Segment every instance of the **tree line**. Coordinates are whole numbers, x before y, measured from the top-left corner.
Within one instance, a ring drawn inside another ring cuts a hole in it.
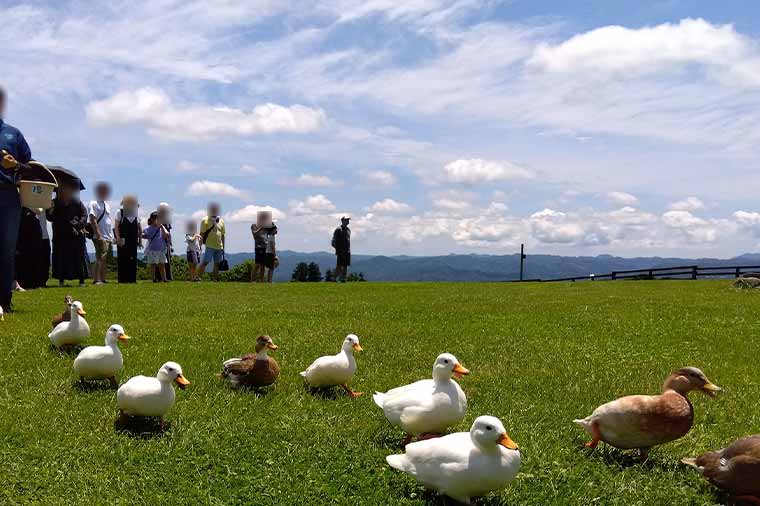
[[[292,282],[335,282],[336,280],[334,271],[332,269],[328,269],[323,277],[318,263],[313,262],[309,263],[303,262],[299,262],[296,266],[292,274],[291,279]],[[346,279],[347,282],[361,282],[366,281],[364,275],[361,271],[360,273],[350,273]]]

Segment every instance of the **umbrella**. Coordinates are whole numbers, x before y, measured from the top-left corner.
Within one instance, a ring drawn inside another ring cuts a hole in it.
[[[85,190],[85,186],[82,184],[81,180],[77,174],[70,170],[60,166],[48,166],[48,168],[55,176],[59,183],[67,183],[76,186],[78,182],[80,191]]]

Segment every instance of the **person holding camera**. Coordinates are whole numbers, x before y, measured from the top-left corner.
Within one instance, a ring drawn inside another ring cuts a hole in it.
[[[351,231],[349,227],[350,218],[345,216],[341,218],[341,226],[335,229],[331,242],[332,246],[335,249],[336,259],[335,282],[345,282],[347,277],[348,268],[351,264],[351,248],[350,244],[351,238]]]
[[[4,122],[4,116],[7,96],[3,88],[0,88],[0,304],[5,313],[12,312],[11,302],[15,279],[15,259],[21,215],[21,205],[17,187],[17,163],[27,163],[32,160],[32,155],[29,147],[22,133],[16,128]]]
[[[222,218],[219,204],[215,203],[210,203],[208,207],[208,215],[201,221],[200,230],[201,237],[205,246],[205,250],[202,262],[199,267],[197,272],[199,277],[203,275],[209,263],[213,264],[212,280],[219,281],[219,267],[224,257],[225,231],[225,224]]]

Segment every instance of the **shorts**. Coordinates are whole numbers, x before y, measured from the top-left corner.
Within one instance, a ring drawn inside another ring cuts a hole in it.
[[[343,267],[343,266],[347,267],[351,265],[351,253],[349,252],[336,252],[337,260],[337,265]]]
[[[275,254],[270,253],[266,253],[264,256],[264,266],[268,269],[272,269],[274,268],[275,260]]]
[[[200,253],[195,250],[191,250],[186,252],[186,259],[188,263],[189,264],[194,265],[198,265],[200,262]]]
[[[222,261],[223,255],[223,250],[219,249],[211,248],[207,246],[204,253],[203,258],[203,263],[208,264],[212,263],[217,264]]]
[[[98,239],[93,239],[93,243],[95,250],[95,259],[104,259],[108,257],[108,253],[112,250],[112,244],[110,241]]]
[[[146,253],[147,263],[151,265],[163,264],[167,264],[167,254],[165,249],[160,251],[152,250],[147,250]]]
[[[259,249],[255,250],[254,259],[254,263],[258,265],[265,265],[266,263],[266,251],[264,250],[257,250]]]

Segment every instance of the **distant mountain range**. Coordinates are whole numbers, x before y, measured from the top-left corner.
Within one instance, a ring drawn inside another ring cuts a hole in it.
[[[367,281],[506,281],[519,279],[519,254],[509,255],[451,255],[441,256],[387,256],[353,255],[351,272],[363,272]],[[695,259],[650,257],[625,258],[608,255],[574,257],[549,255],[529,255],[525,263],[525,279],[546,279],[609,273],[615,271],[687,265],[712,266],[760,265],[760,254],[746,254],[730,259],[699,258]],[[281,265],[275,272],[275,281],[289,281],[295,266],[300,262],[316,262],[323,273],[335,267],[335,257],[332,253],[320,252],[305,253],[285,250],[278,253]],[[233,266],[252,258],[253,253],[237,253],[226,255]]]

